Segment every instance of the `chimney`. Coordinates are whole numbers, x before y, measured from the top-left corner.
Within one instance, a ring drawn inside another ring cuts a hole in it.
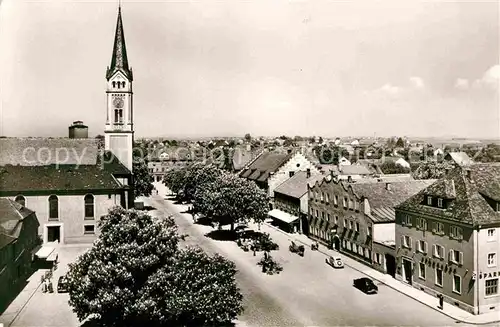
[[[306,174],[307,178],[310,178],[311,176],[311,172],[310,168],[307,168]]]
[[[391,183],[386,183],[386,190],[391,191]]]

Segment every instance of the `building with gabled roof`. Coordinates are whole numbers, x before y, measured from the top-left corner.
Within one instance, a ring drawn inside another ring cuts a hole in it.
[[[450,152],[445,155],[444,160],[451,161],[458,165],[465,166],[469,165],[473,163],[473,160],[464,152]]]
[[[373,179],[367,179],[366,182],[361,181],[351,182],[341,180],[332,175],[326,177],[309,187],[309,236],[381,271],[386,272],[394,276],[396,272],[395,251],[395,212],[394,207],[432,183],[434,181],[417,181],[411,180],[391,183],[379,182]]]
[[[0,310],[2,310],[9,301],[15,294],[8,293],[23,283],[32,271],[32,257],[38,245],[38,230],[39,224],[35,213],[21,205],[9,199],[0,198],[0,290]]]
[[[87,139],[86,127],[81,121],[74,122],[69,128],[69,138],[0,138],[0,198],[13,200],[36,213],[39,222],[38,233],[44,242],[56,241],[61,243],[82,242],[92,242],[98,233],[97,222],[111,208],[118,205],[127,208],[133,206],[134,194],[132,179],[133,113],[132,71],[128,64],[120,6],[118,12],[111,64],[106,71],[106,94],[107,98],[106,119],[104,127],[104,146],[99,139]]]
[[[458,165],[452,169],[443,177],[396,207],[396,246],[398,250],[398,279],[433,295],[442,294],[445,301],[472,313],[479,314],[500,310],[500,294],[498,288],[500,273],[498,266],[498,256],[500,252],[500,164],[476,164],[464,166]]]
[[[267,190],[268,188],[268,181],[272,174],[273,174],[286,162],[291,159],[293,155],[290,151],[290,153],[263,151],[260,155],[255,158],[249,163],[247,167],[240,171],[239,176],[255,182],[259,186]]]

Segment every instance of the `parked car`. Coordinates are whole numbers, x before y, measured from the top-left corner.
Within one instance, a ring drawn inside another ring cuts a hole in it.
[[[361,277],[363,278],[355,279],[354,282],[354,286],[360,290],[368,294],[375,294],[378,292],[378,288],[372,280],[366,277]]]
[[[289,247],[289,251],[293,253],[297,253],[300,256],[304,256],[304,253],[305,249],[303,245],[298,245],[294,242],[292,241]]]
[[[67,281],[66,276],[60,276],[58,280],[57,288],[57,292],[60,293],[64,293],[68,291],[67,288]]]
[[[339,256],[331,256],[326,259],[325,258],[325,262],[334,268],[344,268],[344,264],[341,257]]]

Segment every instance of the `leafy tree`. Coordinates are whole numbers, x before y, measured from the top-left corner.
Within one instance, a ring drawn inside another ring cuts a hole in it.
[[[500,145],[494,144],[489,144],[477,153],[473,155],[472,159],[478,162],[500,162]]]
[[[303,137],[299,136],[295,136],[293,140],[296,142],[298,142],[303,141]]]
[[[244,139],[248,142],[250,142],[252,139],[251,135],[248,133],[246,135],[245,133]]]
[[[101,326],[209,326],[227,324],[243,311],[241,302],[242,296],[235,282],[236,269],[233,263],[218,255],[211,257],[199,249],[194,248],[180,249],[176,226],[172,218],[154,219],[144,212],[115,207],[99,223],[101,233],[93,247],[69,265],[68,278],[69,303],[81,322],[90,316],[96,318]]]
[[[289,138],[285,139],[285,140],[283,144],[284,147],[288,147],[293,146],[295,145],[294,141],[290,138]]]
[[[216,181],[219,176],[224,173],[218,167],[212,164],[210,165],[206,165],[202,163],[194,163],[186,168],[186,173],[183,180],[184,185],[183,188],[183,201],[192,201],[197,189],[203,185],[209,183]]]
[[[236,175],[223,172],[214,180],[200,184],[194,195],[193,205],[195,212],[201,213],[221,225],[231,224],[231,230],[234,230],[235,223],[253,221],[259,223],[265,220],[268,210],[268,199],[266,193],[257,186],[253,181],[249,181],[241,178]]]
[[[181,168],[177,168],[171,169],[166,172],[163,177],[163,183],[175,194],[180,197],[184,189],[185,182],[185,178],[187,171],[186,166]]]
[[[412,173],[413,178],[418,180],[429,179],[438,179],[443,177],[446,173],[447,169],[451,169],[455,167],[453,163],[445,161],[441,162],[430,161],[421,163],[419,167],[414,171]]]
[[[385,174],[399,174],[410,173],[410,168],[406,168],[398,164],[397,164],[393,161],[384,161],[380,166],[381,171]]]
[[[395,145],[397,147],[405,147],[405,141],[400,137],[399,137]]]
[[[153,184],[153,177],[150,173],[148,168],[147,161],[142,158],[135,157],[133,164],[133,173],[134,195],[135,197],[142,196],[150,196],[154,188]]]

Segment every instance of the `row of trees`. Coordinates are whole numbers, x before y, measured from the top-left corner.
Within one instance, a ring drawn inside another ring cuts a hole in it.
[[[241,294],[235,279],[236,269],[235,264],[219,255],[209,256],[198,247],[179,248],[180,237],[173,219],[169,217],[162,219],[154,219],[144,211],[126,210],[118,207],[113,209],[99,221],[100,234],[93,247],[69,265],[67,276],[69,297],[69,303],[80,320],[93,319],[100,326],[172,326],[176,327],[197,326],[219,326],[228,324],[243,311]]]
[[[250,220],[260,224],[266,218],[268,210],[268,199],[267,194],[256,185],[253,181],[249,181],[238,176],[220,169],[214,165],[205,165],[201,163],[196,163],[186,167],[169,170],[164,176],[163,182],[177,197],[179,201],[193,203],[192,210],[194,214],[199,214],[204,216],[213,222],[220,225],[230,225],[233,231],[236,223],[244,223]]]

